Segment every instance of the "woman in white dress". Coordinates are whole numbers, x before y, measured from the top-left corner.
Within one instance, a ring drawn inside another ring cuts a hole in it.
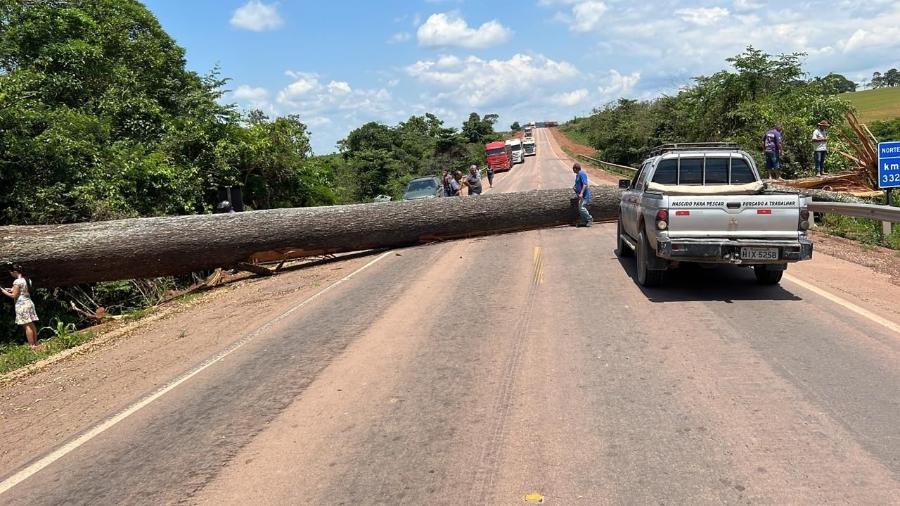
[[[16,323],[24,328],[26,337],[28,343],[33,349],[38,347],[37,330],[35,323],[39,320],[30,294],[31,283],[23,276],[20,266],[12,266],[9,271],[14,280],[13,284],[11,289],[0,288],[3,294],[15,301],[15,307]]]

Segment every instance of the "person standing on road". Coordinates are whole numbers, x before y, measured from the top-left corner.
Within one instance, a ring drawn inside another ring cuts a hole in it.
[[[468,195],[480,195],[482,192],[482,185],[480,177],[480,173],[476,165],[471,165],[469,174],[466,178],[465,183],[468,189]]]
[[[577,162],[572,167],[573,171],[576,175],[574,190],[578,198],[578,208],[580,216],[580,226],[589,227],[593,224],[593,219],[587,208],[587,206],[590,201],[590,192],[587,174]]]
[[[461,196],[461,184],[462,174],[460,171],[456,171],[451,178],[449,176],[449,190],[447,194],[450,197],[457,197]]]
[[[37,329],[35,323],[39,320],[30,294],[31,290],[31,283],[23,275],[21,267],[15,265],[10,267],[9,274],[13,277],[14,281],[11,289],[0,288],[3,294],[14,300],[15,306],[15,320],[17,325],[23,327],[29,345],[33,350],[38,347]]]
[[[451,196],[451,186],[450,181],[452,178],[448,170],[444,170],[442,176],[441,180],[444,191],[444,197]]]
[[[827,130],[830,124],[827,120],[821,120],[818,124],[812,135],[812,141],[814,145],[814,156],[816,172],[818,176],[823,176],[825,173],[825,160],[827,156]]]
[[[763,147],[765,158],[766,168],[770,179],[780,180],[780,162],[783,151],[783,127],[780,125],[776,125],[767,131],[763,138]]]
[[[491,166],[487,165],[485,168],[490,188],[493,188],[493,184],[494,172]]]

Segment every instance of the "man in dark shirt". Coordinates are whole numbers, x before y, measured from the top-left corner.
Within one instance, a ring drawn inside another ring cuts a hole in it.
[[[766,132],[763,139],[763,146],[769,179],[780,179],[780,161],[783,150],[783,126],[777,125]]]
[[[470,174],[467,176],[465,181],[468,188],[468,195],[480,195],[482,192],[482,185],[479,172],[476,166],[473,164],[470,168]]]

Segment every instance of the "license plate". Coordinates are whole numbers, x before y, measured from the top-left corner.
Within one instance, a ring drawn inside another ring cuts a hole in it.
[[[745,247],[741,247],[741,260],[778,260],[778,248],[767,248]]]

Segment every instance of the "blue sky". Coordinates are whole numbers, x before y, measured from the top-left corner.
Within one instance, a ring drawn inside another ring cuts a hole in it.
[[[189,67],[204,74],[218,64],[224,76],[231,79],[225,100],[246,109],[259,108],[272,115],[297,114],[309,125],[316,154],[336,151],[335,143],[364,122],[373,120],[394,124],[414,114],[434,113],[455,127],[471,112],[500,114],[502,129],[514,121],[570,118],[622,96],[643,99],[673,92],[696,76],[724,68],[726,59],[751,44],[770,53],[807,52],[806,68],[813,76],[835,71],[861,82],[875,71],[900,66],[900,2],[893,0],[818,0],[769,2],[762,0],[664,0],[640,2],[613,0],[335,0],[328,2],[305,0],[149,0],[144,3],[158,16],[163,27],[186,49]]]

